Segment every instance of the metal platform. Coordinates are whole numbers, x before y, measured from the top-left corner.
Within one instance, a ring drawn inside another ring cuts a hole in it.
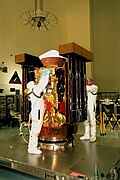
[[[79,138],[83,132],[80,128],[78,132],[74,138],[75,142],[75,147],[70,147],[63,150],[55,151],[48,150],[43,148],[43,154],[37,155],[28,154],[27,149],[27,145],[19,135],[19,130],[17,127],[13,128],[3,127],[0,130],[0,166],[6,167],[12,170],[32,175],[33,177],[37,177],[50,180],[62,180],[85,179],[89,178],[90,180],[97,179],[103,179],[107,178],[110,172],[114,166],[119,166],[117,169],[120,168],[119,158],[120,160],[120,130],[115,130],[107,132],[106,136],[100,136],[98,129],[97,141],[95,143],[91,143],[88,141],[80,141]],[[99,178],[99,175],[103,177]],[[81,123],[80,126],[81,128]]]

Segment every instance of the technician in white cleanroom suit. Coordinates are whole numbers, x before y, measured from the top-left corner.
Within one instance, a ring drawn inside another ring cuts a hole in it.
[[[96,140],[96,120],[95,116],[96,106],[96,100],[98,88],[98,86],[96,86],[91,78],[88,78],[86,82],[87,98],[87,120],[84,122],[85,130],[84,136],[80,137],[80,140],[90,140],[90,142],[95,142]]]
[[[43,152],[37,148],[38,144],[38,136],[41,130],[42,125],[43,121],[44,109],[44,101],[42,95],[44,89],[47,85],[49,80],[50,70],[47,69],[42,72],[42,75],[38,84],[36,85],[35,86],[34,81],[30,81],[27,85],[28,93],[27,91],[28,97],[28,98],[31,102],[31,111],[30,115],[32,120],[32,124],[29,137],[28,152],[34,154],[40,154]]]

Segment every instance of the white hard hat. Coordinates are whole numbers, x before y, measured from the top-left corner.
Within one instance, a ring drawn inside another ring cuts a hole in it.
[[[30,89],[34,88],[35,87],[34,82],[35,81],[31,81],[27,84],[27,88]]]
[[[65,57],[59,55],[59,52],[56,50],[52,50],[48,51],[43,54],[39,56],[40,61],[41,60],[45,58],[53,58],[54,57],[66,59]]]

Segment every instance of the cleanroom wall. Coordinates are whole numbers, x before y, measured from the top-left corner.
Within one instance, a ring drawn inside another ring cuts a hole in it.
[[[66,0],[44,0],[44,10],[51,12],[57,16],[58,20],[58,24],[54,27],[48,31],[34,31],[21,24],[19,20],[19,16],[24,12],[29,10],[34,9],[34,0],[19,0],[21,1],[15,0],[1,0],[0,3],[0,53],[0,57],[1,61],[0,63],[4,62],[8,68],[8,72],[4,73],[0,72],[1,76],[0,81],[0,86],[5,89],[7,94],[10,87],[16,87],[21,89],[21,85],[9,84],[9,81],[15,71],[17,71],[20,78],[22,80],[21,66],[15,63],[15,55],[25,53],[31,54],[37,56],[51,49],[58,49],[58,45],[67,43],[74,42],[87,49],[91,51],[90,32],[90,0],[70,0],[72,1]],[[91,64],[88,73],[91,74]]]

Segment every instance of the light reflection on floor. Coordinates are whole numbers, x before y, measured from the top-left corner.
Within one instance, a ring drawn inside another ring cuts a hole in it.
[[[107,132],[105,136],[101,136],[100,133],[100,129],[98,124],[97,127],[97,140],[96,142],[91,144],[89,141],[85,142],[80,142],[79,138],[84,132],[84,128],[83,123],[79,123],[79,126],[77,134],[75,136],[76,145],[75,149],[71,150],[67,150],[61,153],[54,153],[46,151],[43,151],[43,155],[40,157],[37,156],[36,158],[27,153],[27,145],[19,135],[19,128],[17,127],[8,127],[3,126],[0,130],[0,143],[1,141],[0,150],[0,156],[2,153],[3,157],[8,157],[17,159],[18,161],[22,161],[31,165],[32,162],[33,166],[39,167],[42,166],[42,168],[47,168],[50,170],[55,170],[55,171],[67,173],[75,171],[76,172],[83,172],[88,175],[92,176],[91,172],[94,172],[94,162],[98,162],[100,169],[105,172],[108,171],[109,167],[111,167],[116,159],[120,157],[120,156],[117,155],[120,154],[120,132],[119,128],[115,127],[117,128],[113,130],[111,130],[108,125],[107,130]],[[27,180],[31,178],[33,179],[33,177],[19,172],[18,173],[8,169],[2,168],[0,168],[0,180],[3,179],[7,179],[6,180],[11,178],[11,180],[18,179],[19,177],[23,180]],[[56,163],[53,169],[53,160],[56,156]],[[35,180],[39,179],[40,180],[40,178],[34,177]],[[65,167],[64,169],[63,167],[63,163]],[[13,152],[12,150],[13,147]]]

